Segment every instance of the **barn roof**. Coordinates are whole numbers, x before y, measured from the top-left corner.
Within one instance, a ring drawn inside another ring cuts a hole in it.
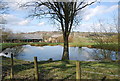
[[[14,34],[10,36],[9,35],[8,39],[43,39],[42,35],[36,34]]]

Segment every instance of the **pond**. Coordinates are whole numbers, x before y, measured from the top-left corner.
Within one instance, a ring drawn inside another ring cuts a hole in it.
[[[33,61],[33,57],[36,56],[37,56],[37,57],[39,61],[48,60],[51,58],[54,60],[61,60],[63,51],[63,47],[59,45],[57,46],[36,46],[26,45],[22,45],[24,46],[20,46],[12,48],[8,48],[0,53],[0,57],[1,56],[11,57],[10,56],[12,52],[14,54],[14,58],[21,60],[29,61]],[[70,52],[69,56],[70,60],[88,61],[94,61],[107,60],[105,59],[110,60],[116,60],[120,58],[120,55],[118,55],[118,52],[106,50],[93,48],[83,47],[79,48],[81,47],[69,47],[69,54]]]

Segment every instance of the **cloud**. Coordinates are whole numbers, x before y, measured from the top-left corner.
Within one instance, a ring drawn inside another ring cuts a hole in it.
[[[94,16],[98,15],[98,14],[103,13],[104,10],[102,10],[106,7],[104,6],[97,6],[94,8],[88,8],[88,9],[85,14],[86,16],[83,17],[85,18],[83,19],[88,20]],[[98,13],[98,12],[99,12],[100,13]]]
[[[36,25],[41,26],[45,24],[45,22],[41,22]]]
[[[109,8],[108,7],[108,11],[107,9],[106,12],[110,12],[116,10],[114,9],[118,9],[118,5],[114,5]]]
[[[16,15],[8,14],[1,14],[1,15],[7,22],[7,24],[15,25],[16,24],[23,19],[20,18],[15,16]]]
[[[18,23],[18,24],[22,26],[29,24],[31,22],[28,20],[24,20]]]
[[[45,49],[42,47],[37,47],[38,49],[43,50]]]
[[[18,17],[14,15],[10,14],[1,14],[1,15],[7,22],[7,24],[11,25],[24,26],[29,24],[30,22],[30,20]]]
[[[13,14],[0,14],[0,16],[1,16],[8,22],[5,24],[12,26],[25,26],[29,25],[34,26],[41,26],[45,24],[45,22],[41,22],[36,25],[35,23],[31,23],[31,20],[22,18],[17,16]]]
[[[83,23],[77,27],[77,31],[78,30],[82,32],[87,32],[92,31],[92,29],[93,23]]]
[[[107,32],[117,32],[116,27],[114,26],[114,23],[111,23],[110,21],[107,21],[107,20],[100,20],[93,23],[91,22],[91,23],[86,22],[86,23],[83,23],[77,27],[77,30],[81,31],[81,32],[106,32],[107,31]],[[112,20],[111,20],[112,21]],[[101,25],[102,24],[102,25]]]
[[[114,5],[110,7],[109,6],[101,5],[99,6],[94,7],[96,8],[91,8],[89,7],[84,10],[84,12],[83,19],[87,21],[88,20],[89,20],[93,17],[103,14],[111,12],[118,8],[118,5]]]
[[[119,2],[119,0],[99,0],[102,2]]]
[[[33,0],[5,0],[3,1],[8,3],[8,7],[13,10],[23,10],[21,11],[25,10],[27,9],[21,8],[20,9],[20,5],[24,4],[28,2],[35,1]]]

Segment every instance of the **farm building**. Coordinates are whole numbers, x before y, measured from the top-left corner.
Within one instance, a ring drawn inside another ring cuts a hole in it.
[[[42,35],[34,34],[14,34],[10,36],[9,36],[7,40],[5,41],[8,42],[42,42],[43,40],[43,39]]]

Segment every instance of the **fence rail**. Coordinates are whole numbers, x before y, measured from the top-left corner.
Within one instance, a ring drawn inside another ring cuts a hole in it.
[[[41,77],[40,76],[40,72],[39,71],[43,70],[38,68],[38,64],[37,57],[34,57],[34,75],[35,73],[34,77],[36,81],[40,81]],[[80,61],[76,61],[76,72],[75,70],[76,74],[76,81],[82,81],[81,78],[81,62]],[[13,54],[11,54],[11,63],[10,76],[11,79],[14,79],[14,63]]]

